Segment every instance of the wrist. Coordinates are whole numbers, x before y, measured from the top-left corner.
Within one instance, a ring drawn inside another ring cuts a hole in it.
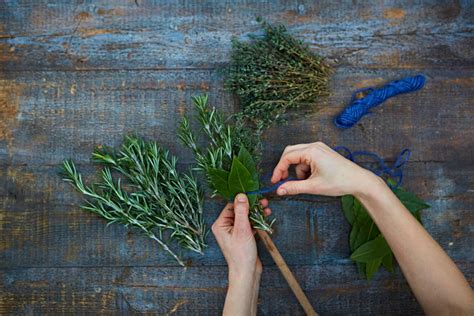
[[[363,174],[360,178],[361,180],[357,188],[353,194],[360,202],[364,201],[369,200],[373,197],[378,195],[378,192],[387,188],[385,181],[380,177],[370,171],[363,169]]]
[[[256,268],[244,269],[238,269],[229,267],[229,286],[235,286],[233,285],[242,286],[252,286],[255,281],[260,279],[262,271]]]
[[[229,281],[223,315],[256,315],[253,311],[256,307],[258,292],[258,286],[260,279],[260,274],[256,271],[246,271],[243,273],[240,271],[236,271],[232,269],[229,269]]]

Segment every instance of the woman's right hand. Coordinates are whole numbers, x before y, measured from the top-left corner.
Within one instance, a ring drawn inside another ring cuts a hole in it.
[[[296,165],[296,174],[298,179],[304,179],[306,180],[289,181],[281,185],[277,191],[277,195],[314,194],[332,196],[340,196],[349,194],[357,196],[363,195],[370,186],[378,182],[383,182],[383,180],[371,172],[361,167],[342,156],[322,142],[315,142],[317,143],[295,145],[286,147],[276,167],[275,167],[271,181],[274,183],[287,178],[289,174],[288,170],[291,165]]]

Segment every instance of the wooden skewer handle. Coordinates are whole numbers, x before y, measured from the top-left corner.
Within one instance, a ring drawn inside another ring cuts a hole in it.
[[[271,239],[267,232],[261,230],[257,230],[258,235],[263,242],[276,264],[282,273],[287,282],[295,295],[300,304],[307,315],[316,316],[318,315],[311,305],[308,299],[286,263],[280,253]]]

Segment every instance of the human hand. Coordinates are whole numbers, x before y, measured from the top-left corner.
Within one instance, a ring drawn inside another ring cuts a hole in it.
[[[252,228],[248,217],[249,213],[249,203],[246,194],[238,194],[233,203],[228,203],[224,208],[212,227],[212,231],[227,262],[229,267],[229,277],[238,278],[261,273],[262,268],[261,263],[257,255],[256,241],[254,236],[255,232]],[[266,216],[270,215],[271,211],[268,207],[268,200],[265,199],[260,202],[263,207]]]
[[[295,145],[286,147],[276,167],[275,167],[271,181],[275,183],[283,179],[287,178],[289,174],[288,170],[291,165],[296,165],[296,174],[298,179],[306,179],[298,181],[289,181],[281,185],[277,191],[277,195],[311,194],[315,194],[333,196],[338,196],[350,194],[357,196],[364,194],[365,190],[375,181],[382,181],[376,175],[345,158],[322,142],[315,142],[317,143]]]
[[[256,243],[254,236],[255,231],[252,228],[248,218],[249,210],[248,197],[244,194],[238,194],[235,199],[234,203],[228,203],[224,208],[220,215],[213,225],[212,230],[227,262],[229,267],[229,286],[224,307],[223,315],[256,315],[256,310],[260,278],[262,270],[262,265],[258,257]],[[271,211],[268,207],[268,201],[264,199],[260,202],[264,209],[265,215],[270,215]]]

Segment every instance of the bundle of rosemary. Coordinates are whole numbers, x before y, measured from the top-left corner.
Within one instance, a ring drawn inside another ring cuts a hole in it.
[[[208,107],[208,97],[206,95],[192,98],[198,113],[196,119],[201,127],[201,131],[208,137],[208,144],[206,148],[198,147],[195,135],[191,128],[187,116],[183,120],[179,129],[178,136],[186,146],[193,150],[197,164],[195,169],[205,173],[208,184],[214,194],[230,201],[236,194],[259,190],[259,178],[257,170],[257,160],[260,143],[259,135],[248,129],[238,121],[233,124],[228,124],[221,113],[214,108]],[[261,206],[258,201],[261,196],[257,194],[248,195],[250,206],[250,212],[249,216],[254,228],[270,232],[273,221],[268,222],[265,217]]]
[[[263,129],[272,125],[274,121],[280,121],[281,117],[288,109],[292,109],[313,104],[317,101],[319,97],[329,95],[329,89],[328,85],[331,69],[324,61],[323,57],[311,52],[303,42],[291,36],[283,25],[273,26],[258,19],[266,33],[262,36],[249,35],[251,42],[243,42],[233,39],[230,66],[226,69],[227,77],[225,83],[228,90],[235,93],[240,97],[242,109],[240,116],[244,119],[253,122],[258,129]]]
[[[100,163],[103,167],[99,174],[99,182],[89,186],[84,183],[73,162],[69,160],[64,161],[63,166],[64,180],[68,182],[86,197],[86,203],[81,207],[106,219],[110,224],[117,223],[135,227],[160,244],[180,265],[184,266],[183,262],[168,245],[174,241],[186,249],[201,253],[206,246],[205,239],[208,232],[203,221],[202,211],[203,197],[193,176],[186,173],[179,173],[176,169],[176,158],[154,142],[146,142],[136,136],[127,136],[118,153],[114,153],[111,149],[106,147],[98,148],[92,154],[93,161]],[[112,175],[112,169],[120,176],[115,181]]]

